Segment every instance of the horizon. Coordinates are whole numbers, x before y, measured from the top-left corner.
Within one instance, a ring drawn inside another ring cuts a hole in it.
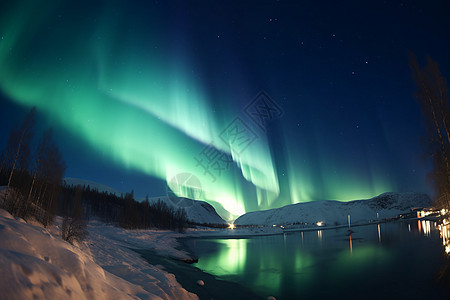
[[[384,192],[373,197],[360,199],[349,199],[345,200],[327,199],[314,199],[310,201],[306,202],[293,203],[285,205],[278,207],[274,207],[267,209],[248,211],[240,215],[236,215],[232,214],[228,211],[223,211],[224,207],[217,207],[217,202],[213,203],[209,203],[209,201],[199,199],[195,199],[187,197],[183,197],[191,200],[202,201],[206,202],[212,206],[216,212],[224,221],[229,222],[233,222],[239,217],[251,212],[265,211],[269,210],[278,209],[288,205],[303,204],[307,204],[312,202],[323,201],[343,202],[364,201],[374,199],[386,194],[391,194],[395,195],[398,194],[402,195],[411,194],[415,194],[419,195],[423,194],[431,198],[431,196],[425,193],[416,192],[412,191],[401,191],[397,192]],[[99,192],[106,192],[115,194],[117,192],[116,196],[122,197],[128,192],[124,192],[116,190],[114,188],[98,182],[91,181],[86,179],[69,177],[71,178],[64,177],[63,180],[64,183],[69,186],[74,186],[78,185],[83,186],[87,188],[88,186],[92,189],[95,189]],[[163,198],[171,199],[172,195],[166,194],[161,194],[163,195],[148,197],[149,200],[165,199]],[[140,202],[144,201],[147,197],[136,197],[135,195],[134,199]],[[67,183],[67,179],[70,179],[71,184]],[[78,180],[81,183],[77,183]]]

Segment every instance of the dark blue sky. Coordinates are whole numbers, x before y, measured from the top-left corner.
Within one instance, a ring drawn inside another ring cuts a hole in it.
[[[258,191],[232,192],[240,195],[246,210],[272,207],[294,202],[325,198],[349,200],[388,191],[409,191],[432,192],[425,179],[427,171],[420,140],[425,133],[418,105],[413,98],[415,88],[408,65],[408,51],[414,51],[422,63],[428,54],[438,62],[444,77],[449,77],[450,4],[446,1],[154,1],[75,3],[57,3],[37,17],[30,13],[31,1],[2,4],[0,28],[0,60],[6,71],[0,72],[2,136],[0,146],[4,147],[9,129],[20,121],[33,104],[37,106],[41,127],[53,126],[67,164],[66,176],[84,178],[104,183],[124,192],[134,189],[137,196],[165,194],[168,175],[161,175],[161,169],[171,169],[172,158],[162,145],[161,158],[156,151],[147,158],[161,163],[142,168],[114,145],[96,143],[100,138],[77,129],[78,123],[65,124],[59,110],[46,108],[56,103],[42,97],[74,97],[53,78],[72,76],[80,87],[94,77],[99,90],[108,87],[107,96],[132,105],[134,114],[148,105],[153,117],[164,120],[182,131],[187,123],[165,119],[164,105],[153,111],[152,102],[139,102],[145,93],[129,93],[127,88],[140,87],[137,82],[159,82],[157,95],[173,94],[173,90],[162,88],[166,79],[186,93],[186,99],[178,93],[177,111],[186,105],[193,110],[177,116],[182,120],[204,116],[206,128],[187,130],[185,135],[204,145],[208,144],[207,131],[221,130],[234,116],[245,116],[245,108],[260,91],[265,91],[284,113],[265,125],[266,133],[254,130],[261,143],[244,163],[259,165],[258,157],[271,159],[269,176],[264,168],[254,167],[265,174],[263,181],[272,177],[270,193],[277,190],[275,200],[253,201]],[[227,190],[233,181],[242,191],[248,182],[259,184],[242,170],[241,179],[231,174],[220,186]],[[79,95],[89,95],[89,105],[102,106],[87,88]],[[190,143],[180,141],[179,154],[192,150]],[[37,86],[49,86],[45,93],[29,95]],[[139,141],[131,127],[126,143]],[[98,109],[90,115],[108,116],[108,110]],[[112,128],[108,134],[112,140],[120,130]],[[37,77],[37,81],[20,79],[31,74]],[[121,123],[121,116],[116,114],[112,118]],[[185,155],[189,160],[196,152]],[[185,172],[196,173],[187,167]]]

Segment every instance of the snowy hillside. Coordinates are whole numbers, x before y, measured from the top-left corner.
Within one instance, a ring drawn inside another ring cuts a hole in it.
[[[220,217],[217,213],[213,206],[207,203],[207,202],[180,197],[172,197],[164,196],[162,197],[158,197],[150,198],[149,201],[151,203],[155,202],[159,199],[175,209],[184,208],[186,212],[188,219],[193,222],[198,223],[223,224],[228,223]]]
[[[170,236],[171,232],[136,231],[132,232],[98,223],[90,223],[88,240],[79,247],[73,246],[61,239],[58,224],[48,229],[39,226],[26,223],[21,219],[15,218],[0,208],[0,268],[2,272],[0,283],[1,299],[167,299],[198,299],[198,297],[182,288],[176,280],[175,276],[147,263],[135,252],[128,248],[132,247],[137,248],[154,249],[159,252],[157,247],[162,247],[165,252],[175,256],[175,239]]]
[[[385,193],[371,199],[346,202],[332,201],[318,201],[294,204],[275,209],[247,213],[238,218],[234,223],[238,225],[263,225],[286,224],[300,222],[312,224],[319,221],[323,221],[329,225],[341,225],[347,223],[347,217],[350,213],[352,223],[367,221],[376,219],[379,212],[379,219],[395,217],[399,214],[409,212],[411,208],[418,207],[429,207],[431,204],[431,200],[428,195],[416,193]]]

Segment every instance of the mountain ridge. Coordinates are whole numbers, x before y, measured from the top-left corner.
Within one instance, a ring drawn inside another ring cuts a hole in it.
[[[340,224],[345,224],[349,215],[351,215],[352,223],[385,218],[391,218],[403,213],[408,212],[415,207],[427,207],[431,205],[431,199],[427,194],[410,192],[406,193],[398,193],[388,192],[369,199],[355,200],[346,202],[342,202],[335,200],[321,200],[309,202],[292,204],[278,208],[261,211],[249,212],[239,217],[235,220],[234,224],[239,225],[267,225],[267,226],[292,223],[314,223],[320,221],[335,225]]]

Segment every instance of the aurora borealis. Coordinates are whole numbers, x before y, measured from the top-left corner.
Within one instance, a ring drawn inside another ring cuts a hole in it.
[[[419,56],[430,55],[441,64],[442,74],[448,74],[449,62],[447,55],[449,30],[448,5],[438,0],[426,6],[420,2],[379,4],[375,0],[364,6],[356,1],[318,5],[313,2],[269,1],[204,2],[200,1],[76,1],[49,1],[44,5],[39,1],[27,0],[0,4],[0,75],[2,131],[1,147],[6,141],[7,129],[20,120],[30,107],[36,106],[40,117],[55,129],[68,166],[65,176],[91,179],[125,192],[134,189],[137,196],[160,196],[179,174],[193,174],[200,184],[199,199],[220,203],[233,214],[319,199],[351,200],[372,197],[387,191],[429,191],[425,181],[426,167],[421,160],[420,135],[424,134],[420,122],[420,111],[412,97],[415,88],[409,74],[407,59],[409,50],[415,51]],[[267,121],[262,127],[251,117],[257,107]],[[264,109],[256,97],[262,90],[267,94],[269,106]],[[192,188],[170,186],[182,196],[190,196]],[[216,160],[206,170],[201,163],[213,156]]]

